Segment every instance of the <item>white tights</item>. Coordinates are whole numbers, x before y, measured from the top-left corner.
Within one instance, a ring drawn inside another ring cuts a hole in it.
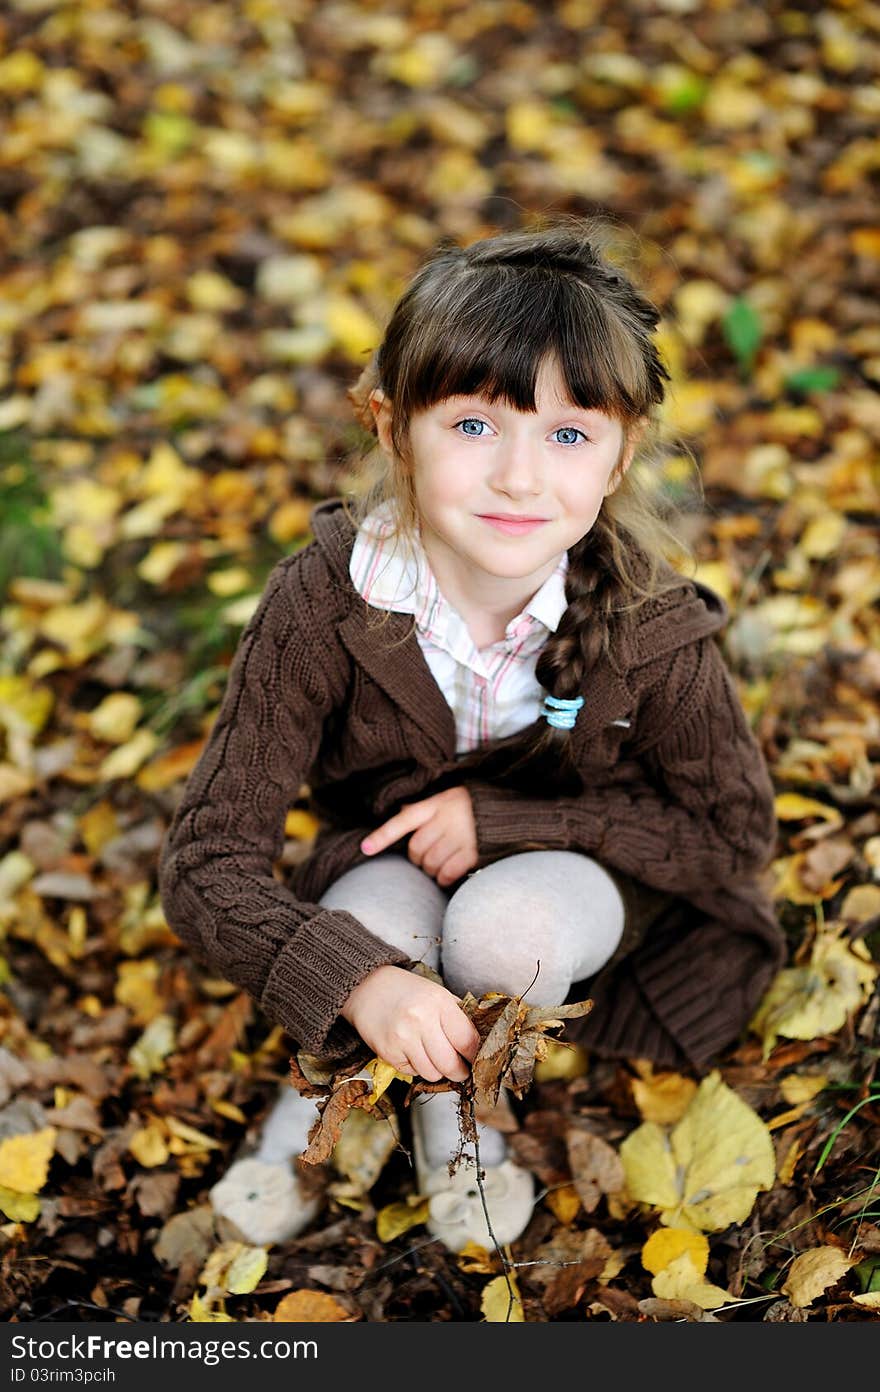
[[[613,880],[598,863],[582,853],[566,851],[535,851],[513,854],[471,874],[452,895],[400,853],[385,853],[346,872],[322,895],[320,905],[348,911],[377,936],[441,973],[445,985],[458,996],[495,990],[539,1004],[562,1004],[573,982],[593,975],[609,960],[620,942],[624,925],[624,904]],[[267,1161],[284,1161],[302,1152],[316,1114],[314,1103],[285,1085],[264,1126],[257,1156]],[[458,1148],[457,1099],[455,1093],[439,1093],[415,1100],[422,1107],[428,1164],[442,1166]],[[499,1164],[507,1151],[502,1134],[489,1126],[479,1129],[481,1164]]]

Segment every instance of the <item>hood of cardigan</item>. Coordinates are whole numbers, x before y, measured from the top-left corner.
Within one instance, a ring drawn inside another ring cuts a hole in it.
[[[681,582],[674,589],[645,604],[640,612],[641,618],[632,630],[627,650],[615,664],[620,671],[628,671],[676,649],[722,629],[730,619],[729,609],[723,598],[703,583],[677,574],[671,566],[665,565],[660,572],[666,576],[674,576]],[[345,511],[342,499],[337,497],[318,504],[312,511],[310,525],[316,543],[321,549],[333,571],[350,592],[352,602],[367,607],[350,580],[349,564],[356,531]]]

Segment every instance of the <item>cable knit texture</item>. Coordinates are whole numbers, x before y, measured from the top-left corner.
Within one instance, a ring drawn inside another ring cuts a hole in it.
[[[354,986],[381,963],[413,964],[347,913],[315,902],[344,871],[366,859],[358,843],[400,808],[456,781],[455,721],[421,653],[409,616],[392,612],[385,627],[372,631],[375,614],[354,589],[347,570],[355,533],[337,498],[312,512],[313,542],[275,565],[233,658],[221,707],[162,845],[159,867],[160,894],[169,925],[219,974],[248,990],[300,1046],[330,1059],[348,1056],[362,1044],[338,1010]],[[661,1065],[707,1068],[722,1047],[737,1037],[784,956],[784,939],[760,876],[774,854],[776,831],[771,780],[715,638],[729,614],[722,600],[705,586],[682,578],[680,586],[646,605],[628,648],[589,674],[572,742],[585,784],[581,796],[538,799],[469,776],[481,866],[528,848],[577,850],[593,856],[613,874],[627,905],[627,927],[622,947],[594,979],[573,985],[571,997],[593,996],[593,1012],[567,1027],[567,1035],[610,1057],[645,1057]],[[286,814],[305,786],[323,826],[308,857],[291,872],[278,867]]]

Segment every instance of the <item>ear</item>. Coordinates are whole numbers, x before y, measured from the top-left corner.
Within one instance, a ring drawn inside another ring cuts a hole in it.
[[[631,464],[640,441],[649,423],[648,417],[640,417],[629,429],[620,459],[612,472],[605,490],[604,496],[608,496],[616,491]]]
[[[392,412],[391,403],[389,399],[381,388],[376,388],[370,393],[368,404],[374,418],[377,434],[383,449],[388,453],[392,453],[391,426]]]

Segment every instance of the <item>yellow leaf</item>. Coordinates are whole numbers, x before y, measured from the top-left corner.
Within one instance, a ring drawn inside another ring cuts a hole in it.
[[[534,1069],[534,1080],[540,1083],[557,1080],[570,1080],[584,1076],[588,1070],[588,1054],[581,1046],[545,1037],[538,1042],[544,1050],[544,1057],[537,1062]]]
[[[54,1152],[57,1131],[50,1125],[36,1132],[8,1137],[0,1143],[0,1185],[17,1193],[31,1195],[36,1194],[46,1183],[51,1159]]]
[[[324,1292],[306,1289],[302,1289],[290,1293],[282,1298],[273,1315],[273,1322],[342,1322],[351,1320],[350,1312],[332,1296]]]
[[[334,1184],[330,1190],[336,1197],[359,1198],[367,1193],[377,1180],[399,1140],[399,1128],[395,1116],[383,1117],[358,1108],[352,1108],[343,1121],[341,1132],[332,1153],[333,1167],[349,1182],[343,1185]]]
[[[495,1255],[479,1244],[469,1240],[457,1254],[457,1261],[460,1268],[463,1272],[482,1274],[491,1274],[497,1268]]]
[[[792,1305],[798,1308],[807,1307],[820,1295],[837,1282],[854,1263],[838,1248],[833,1246],[822,1246],[801,1253],[794,1260],[782,1289]]]
[[[880,1310],[880,1291],[855,1294],[851,1297],[855,1303],[867,1308]]]
[[[224,1292],[228,1289],[226,1282],[228,1270],[235,1259],[251,1249],[245,1243],[235,1240],[230,1240],[219,1244],[212,1250],[205,1261],[199,1274],[199,1283],[209,1289]]]
[[[705,1274],[709,1256],[709,1242],[702,1233],[695,1233],[685,1229],[671,1227],[659,1229],[649,1237],[642,1249],[641,1258],[643,1266],[654,1275],[658,1274],[686,1251],[689,1255],[698,1276]]]
[[[759,1190],[770,1188],[773,1182],[776,1167],[772,1142],[767,1126],[747,1104],[725,1084],[716,1069],[701,1082],[687,1111],[672,1132],[648,1121],[631,1133],[620,1146],[628,1191],[636,1201],[651,1203],[660,1210],[660,1219],[665,1225],[711,1232],[745,1220],[753,1206]]]
[[[778,1170],[777,1183],[781,1186],[791,1186],[797,1166],[804,1150],[804,1141],[796,1136],[785,1152]]]
[[[392,1065],[379,1058],[375,1058],[366,1066],[373,1079],[373,1085],[372,1090],[367,1100],[370,1105],[374,1104],[381,1097],[395,1077],[400,1076]]]
[[[636,1066],[642,1074],[641,1078],[633,1079],[631,1085],[634,1099],[644,1120],[664,1125],[674,1125],[681,1118],[696,1093],[697,1085],[694,1080],[674,1072],[661,1072],[655,1074],[649,1062],[637,1062]]]
[[[778,1036],[808,1040],[836,1032],[845,1025],[850,1014],[862,1006],[871,994],[878,972],[863,941],[839,938],[835,933],[827,932],[816,936],[809,963],[781,970],[771,983],[750,1023],[750,1028],[763,1039],[763,1057],[769,1057]]]
[[[317,818],[312,814],[300,809],[292,809],[286,814],[284,828],[285,837],[296,840],[309,841],[316,836],[320,824]]]
[[[626,1177],[627,1189],[633,1198],[661,1209],[671,1209],[680,1201],[681,1196],[675,1162],[667,1129],[653,1122],[645,1122],[624,1139],[620,1147],[620,1154]]]
[[[128,1059],[138,1077],[145,1080],[155,1073],[161,1072],[165,1057],[175,1049],[175,1024],[173,1018],[166,1014],[161,1014],[151,1020],[144,1032],[128,1052]]]
[[[840,918],[862,925],[880,913],[880,884],[864,884],[854,886],[848,891],[840,910]],[[875,836],[868,839],[862,846],[862,853],[865,859],[872,868],[876,878],[880,879],[880,837]]]
[[[525,1322],[521,1298],[514,1275],[511,1271],[506,1278],[502,1275],[490,1280],[483,1289],[481,1300],[481,1309],[486,1322]]]
[[[376,1214],[376,1230],[380,1241],[387,1244],[412,1228],[427,1221],[429,1204],[428,1199],[424,1199],[415,1205],[399,1202],[388,1204]]]
[[[337,291],[327,296],[324,310],[326,327],[336,344],[354,361],[360,361],[362,355],[373,350],[381,337],[376,320],[354,299]]]
[[[581,1201],[576,1188],[573,1184],[566,1184],[550,1191],[546,1196],[546,1201],[548,1206],[560,1222],[566,1226],[571,1226],[581,1207]]]
[[[734,597],[734,581],[730,566],[726,561],[705,561],[697,564],[692,573],[693,579],[707,586],[731,605]]]
[[[799,548],[809,559],[826,559],[838,552],[846,532],[847,520],[840,512],[824,510],[809,521],[800,540]]]
[[[32,1222],[38,1217],[41,1210],[41,1202],[38,1196],[34,1194],[22,1194],[0,1184],[0,1210],[11,1220],[15,1222]]]
[[[121,962],[118,967],[118,978],[114,993],[117,1002],[130,1008],[138,1024],[145,1025],[162,1012],[163,1001],[157,989],[160,970],[157,962],[152,959]]]
[[[146,760],[153,754],[158,744],[158,736],[151,729],[141,729],[129,741],[115,749],[102,760],[98,770],[98,778],[103,781],[132,777]]]
[[[223,1099],[211,1099],[210,1105],[213,1111],[222,1116],[243,1125],[247,1123],[247,1118],[243,1111],[238,1106]]]
[[[832,823],[842,823],[842,818],[839,810],[814,799],[796,793],[788,792],[776,796],[774,802],[777,818],[782,821],[800,820],[815,816]]]
[[[558,129],[558,125],[549,106],[545,103],[526,98],[511,103],[507,108],[506,116],[507,138],[512,148],[520,152],[544,150]]]
[[[255,1289],[265,1273],[268,1263],[268,1253],[264,1247],[247,1247],[235,1257],[229,1267],[226,1279],[226,1288],[230,1294],[240,1294],[249,1293]]]
[[[128,1149],[138,1162],[146,1168],[151,1168],[164,1164],[170,1155],[164,1131],[157,1122],[151,1122],[146,1126],[136,1131],[129,1142]]]
[[[233,1317],[228,1314],[221,1308],[214,1308],[197,1293],[192,1298],[189,1314],[191,1322],[234,1322]]]
[[[681,1299],[691,1301],[702,1309],[711,1310],[739,1299],[723,1289],[703,1280],[702,1275],[695,1266],[689,1251],[685,1251],[673,1260],[660,1272],[652,1278],[652,1288],[656,1296],[666,1299]]]
[[[96,739],[119,745],[131,738],[142,714],[142,704],[133,694],[119,691],[109,694],[87,715],[87,724],[90,732]]]
[[[780,1089],[783,1099],[791,1105],[812,1100],[816,1096],[828,1085],[828,1076],[820,1073],[814,1074],[803,1073],[801,1074],[790,1074],[783,1078],[780,1085]]]
[[[202,1132],[182,1122],[173,1116],[168,1116],[165,1121],[168,1130],[173,1138],[183,1144],[176,1148],[172,1145],[171,1149],[178,1154],[194,1150],[208,1150],[218,1148],[222,1148],[219,1142]]]

